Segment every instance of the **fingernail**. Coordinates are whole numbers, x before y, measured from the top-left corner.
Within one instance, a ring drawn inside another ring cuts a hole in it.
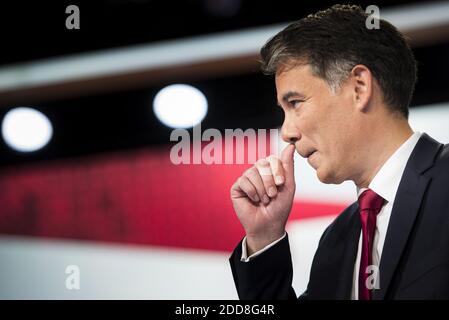
[[[275,183],[278,184],[278,185],[283,183],[284,182],[284,178],[281,176],[276,176],[275,179]]]
[[[268,194],[270,197],[274,197],[275,196],[277,192],[275,188],[274,187],[270,187],[268,190]]]
[[[265,194],[264,194],[263,198],[263,202],[266,204],[268,204],[270,201],[269,197]]]
[[[259,202],[260,201],[260,197],[259,199],[258,195],[255,195],[254,197],[254,201],[257,202]]]

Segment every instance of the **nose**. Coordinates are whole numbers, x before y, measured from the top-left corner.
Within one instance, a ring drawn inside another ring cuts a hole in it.
[[[289,117],[285,117],[281,130],[281,135],[283,140],[288,143],[294,143],[299,140],[300,140],[301,136],[301,134],[298,129],[298,128],[295,124]]]

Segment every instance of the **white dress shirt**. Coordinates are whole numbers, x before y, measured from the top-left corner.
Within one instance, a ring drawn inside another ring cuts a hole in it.
[[[376,221],[376,227],[373,246],[372,261],[373,265],[379,266],[387,230],[391,214],[392,208],[400,182],[408,160],[422,133],[416,132],[410,136],[408,140],[403,143],[383,165],[370,183],[368,188],[372,190],[386,200],[378,215]],[[358,299],[358,280],[361,255],[362,235],[360,231],[360,233],[357,256],[354,267],[353,278],[353,283],[351,295],[351,299],[355,300]],[[276,244],[286,236],[285,233],[281,238],[268,245],[264,248],[256,252],[249,257],[247,256],[246,237],[242,240],[242,253],[241,262],[247,262]],[[357,188],[357,198],[363,191],[367,188]]]

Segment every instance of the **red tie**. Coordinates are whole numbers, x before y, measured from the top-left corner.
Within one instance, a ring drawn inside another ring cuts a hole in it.
[[[374,237],[376,226],[376,218],[382,207],[384,202],[384,199],[368,188],[359,197],[358,201],[360,213],[360,217],[362,226],[362,248],[359,273],[359,300],[371,300],[371,290],[367,285],[367,280],[371,272],[366,268],[372,264],[372,253]]]

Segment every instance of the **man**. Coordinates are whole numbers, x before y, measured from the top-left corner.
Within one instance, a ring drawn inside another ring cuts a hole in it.
[[[291,284],[293,273],[288,238],[284,228],[292,206],[295,189],[293,156],[295,149],[315,169],[320,182],[337,184],[350,179],[357,185],[358,201],[345,209],[323,233],[313,261],[308,287],[299,299],[449,299],[449,145],[445,146],[425,134],[414,133],[408,123],[408,109],[416,79],[416,62],[404,38],[396,28],[384,20],[380,20],[380,29],[369,29],[365,25],[367,16],[359,6],[336,5],[292,24],[271,39],[261,50],[263,71],[275,75],[278,102],[285,115],[282,131],[282,138],[290,143],[283,151],[279,159],[272,157],[261,159],[241,176],[231,188],[231,197],[235,211],[247,234],[232,254],[230,263],[240,299],[280,299],[297,298]]]

